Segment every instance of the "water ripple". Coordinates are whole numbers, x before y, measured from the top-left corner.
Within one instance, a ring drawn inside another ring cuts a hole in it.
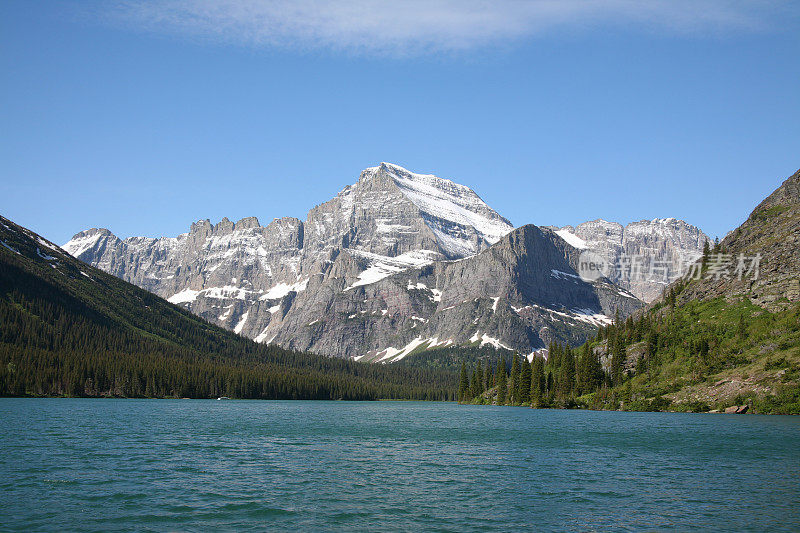
[[[0,443],[0,530],[19,531],[307,530],[434,531],[541,530],[571,531],[704,530],[792,531],[800,529],[800,420],[796,417],[714,416],[649,413],[605,413],[476,407],[437,403],[258,402],[2,399],[0,409],[5,432]]]

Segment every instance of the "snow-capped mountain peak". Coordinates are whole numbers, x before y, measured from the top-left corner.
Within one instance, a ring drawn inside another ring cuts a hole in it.
[[[379,166],[366,169],[362,172],[360,182],[382,177],[389,178],[405,198],[414,204],[424,219],[426,224],[434,233],[445,255],[452,258],[463,258],[476,253],[487,244],[492,245],[513,229],[513,225],[485,203],[471,188],[431,174],[414,173],[396,164],[384,162]]]

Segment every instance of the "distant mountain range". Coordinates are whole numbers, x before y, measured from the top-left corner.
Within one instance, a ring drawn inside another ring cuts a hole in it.
[[[305,220],[279,217],[263,228],[253,216],[234,223],[226,219],[213,226],[208,220],[193,223],[188,233],[172,238],[135,237],[121,240],[105,229],[91,229],[75,235],[63,248],[77,258],[183,306],[211,322],[261,342],[325,355],[387,362],[438,346],[474,345],[507,348],[529,355],[554,340],[578,345],[601,324],[607,324],[616,313],[624,317],[656,297],[665,286],[680,274],[680,265],[698,258],[708,238],[696,227],[675,219],[658,219],[623,225],[599,220],[561,229],[528,225],[516,229],[468,187],[431,175],[417,174],[387,162],[364,170],[355,184],[345,187],[335,198],[311,210]],[[619,268],[611,268],[604,278],[586,281],[579,276],[579,256],[588,249]]]

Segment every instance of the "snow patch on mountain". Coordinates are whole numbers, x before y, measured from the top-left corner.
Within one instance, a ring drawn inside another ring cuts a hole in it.
[[[187,288],[167,298],[168,301],[174,304],[178,304],[194,302],[197,298],[201,291]]]
[[[245,312],[241,317],[240,321],[238,322],[234,328],[234,331],[236,334],[240,334],[246,323],[249,315],[249,312]]]
[[[566,280],[572,279],[579,280],[581,279],[579,275],[573,274],[555,269],[551,269],[551,277],[558,279],[568,279]]]
[[[87,251],[94,248],[97,245],[98,241],[107,235],[107,230],[96,229],[92,229],[80,233],[76,235],[61,248],[74,257],[78,258]]]
[[[571,311],[575,319],[597,326],[606,326],[613,323],[613,319],[605,314],[589,309],[573,309]]]
[[[265,340],[268,334],[268,328],[265,328],[261,333],[254,338],[254,342],[261,343],[270,344],[274,339],[277,335],[273,335],[270,339],[266,340]]]
[[[588,248],[588,244],[582,239],[567,229],[562,229],[554,232],[570,245],[578,249],[584,249]]]
[[[259,300],[263,301],[283,298],[291,292],[300,292],[306,290],[308,283],[308,279],[306,278],[293,284],[289,284],[282,282],[277,284],[268,290],[266,293],[259,297]]]
[[[4,241],[0,241],[0,245],[1,245],[17,255],[21,255],[20,252],[8,244]]]
[[[201,291],[204,296],[208,298],[221,299],[227,299],[248,300],[253,299],[251,295],[255,293],[246,289],[229,285],[221,287],[212,287]]]
[[[482,347],[488,344],[496,349],[504,349],[513,351],[513,349],[503,343],[497,338],[492,337],[485,333],[481,335],[479,331],[475,331],[477,332],[468,340],[473,343],[480,342],[479,346]]]
[[[372,284],[394,274],[413,268],[417,268],[431,264],[434,262],[438,255],[436,252],[425,250],[420,250],[408,252],[394,257],[390,257],[354,249],[349,251],[352,255],[369,260],[367,268],[358,275],[357,280],[344,290],[348,291],[360,286]]]
[[[38,236],[38,235],[33,234],[31,235],[35,236],[35,240],[41,245],[54,251],[59,252],[63,252],[64,250],[50,242]]]
[[[41,258],[49,261],[58,259],[57,258],[43,253],[42,253],[39,247],[37,247],[36,250],[37,255]]]
[[[401,348],[389,347],[379,351],[355,356],[352,359],[356,361],[389,363],[399,361],[417,349],[430,349],[436,347],[444,347],[453,344],[453,339],[447,339],[439,342],[438,337],[427,338],[417,337]]]

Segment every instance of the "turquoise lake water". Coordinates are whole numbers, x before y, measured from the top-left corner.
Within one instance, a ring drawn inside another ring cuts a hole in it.
[[[540,530],[800,530],[800,417],[568,411],[462,406],[445,403],[379,402],[375,403],[153,400],[1,399],[2,440],[0,446],[0,530],[162,531],[261,530],[327,531],[332,530],[529,531]]]

